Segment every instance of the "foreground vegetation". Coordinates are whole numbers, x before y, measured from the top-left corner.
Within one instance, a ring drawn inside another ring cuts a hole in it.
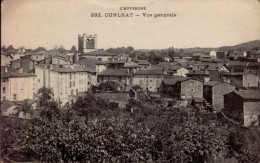
[[[115,103],[111,103],[105,100],[89,94],[75,102],[69,109],[61,110],[53,100],[51,91],[47,89],[40,89],[39,94],[38,108],[34,111],[33,119],[23,121],[12,118],[1,118],[1,157],[5,159],[14,159],[14,154],[18,153],[29,158],[33,158],[42,162],[216,162],[218,157],[227,159],[232,158],[240,162],[259,162],[260,158],[260,128],[244,128],[237,126],[226,126],[219,122],[218,116],[212,113],[204,112],[191,108],[183,108],[163,107],[150,101],[145,102],[130,100],[125,110],[119,109]]]

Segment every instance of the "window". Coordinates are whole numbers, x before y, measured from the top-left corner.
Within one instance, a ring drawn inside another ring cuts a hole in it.
[[[17,94],[14,94],[13,96],[13,100],[17,100]]]
[[[7,93],[6,92],[6,87],[3,87],[3,94]]]
[[[70,89],[72,86],[72,82],[70,82]]]
[[[40,82],[40,79],[38,79],[38,82]]]
[[[71,95],[74,95],[74,90],[71,90]]]
[[[73,83],[73,86],[75,86],[75,80]]]

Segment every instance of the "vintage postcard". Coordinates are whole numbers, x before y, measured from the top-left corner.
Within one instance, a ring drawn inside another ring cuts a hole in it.
[[[41,162],[80,163],[109,162],[122,163],[126,162],[173,163],[205,163],[221,163],[260,162],[260,0],[254,0],[136,0],[1,0],[1,7],[1,139],[0,162]]]

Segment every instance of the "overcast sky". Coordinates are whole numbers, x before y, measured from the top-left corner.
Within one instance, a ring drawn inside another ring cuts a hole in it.
[[[97,34],[98,40],[97,47],[106,49],[110,47],[132,46],[136,49],[146,49],[167,48],[171,46],[176,48],[197,47],[217,47],[225,45],[231,45],[260,39],[260,1],[256,0],[185,0],[103,0],[7,0],[3,0],[1,7],[2,31],[1,39],[2,45],[8,45],[12,44],[15,48],[22,46],[33,49],[42,46],[48,49],[62,45],[69,50],[73,44],[77,47],[77,40],[78,34]],[[93,12],[109,13],[126,12],[132,12],[136,14],[149,13],[176,13],[178,17],[172,18],[146,18],[142,17],[126,18],[91,18],[89,14]],[[119,11],[120,6],[144,6],[148,9],[145,11]]]

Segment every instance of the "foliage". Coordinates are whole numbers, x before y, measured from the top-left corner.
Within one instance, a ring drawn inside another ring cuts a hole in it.
[[[38,47],[38,48],[34,50],[32,50],[36,53],[43,51],[48,51],[43,47]]]
[[[103,92],[117,92],[123,88],[121,85],[113,81],[106,81],[108,82],[104,82],[99,85],[100,86],[94,87],[93,88],[93,92],[98,92],[96,91]]]
[[[76,45],[75,47],[74,44],[71,48],[70,52],[75,53],[77,53]]]
[[[111,48],[107,49],[106,52],[120,54],[124,53],[127,54],[131,54],[134,49],[132,46],[130,46],[126,48],[125,47]]]

